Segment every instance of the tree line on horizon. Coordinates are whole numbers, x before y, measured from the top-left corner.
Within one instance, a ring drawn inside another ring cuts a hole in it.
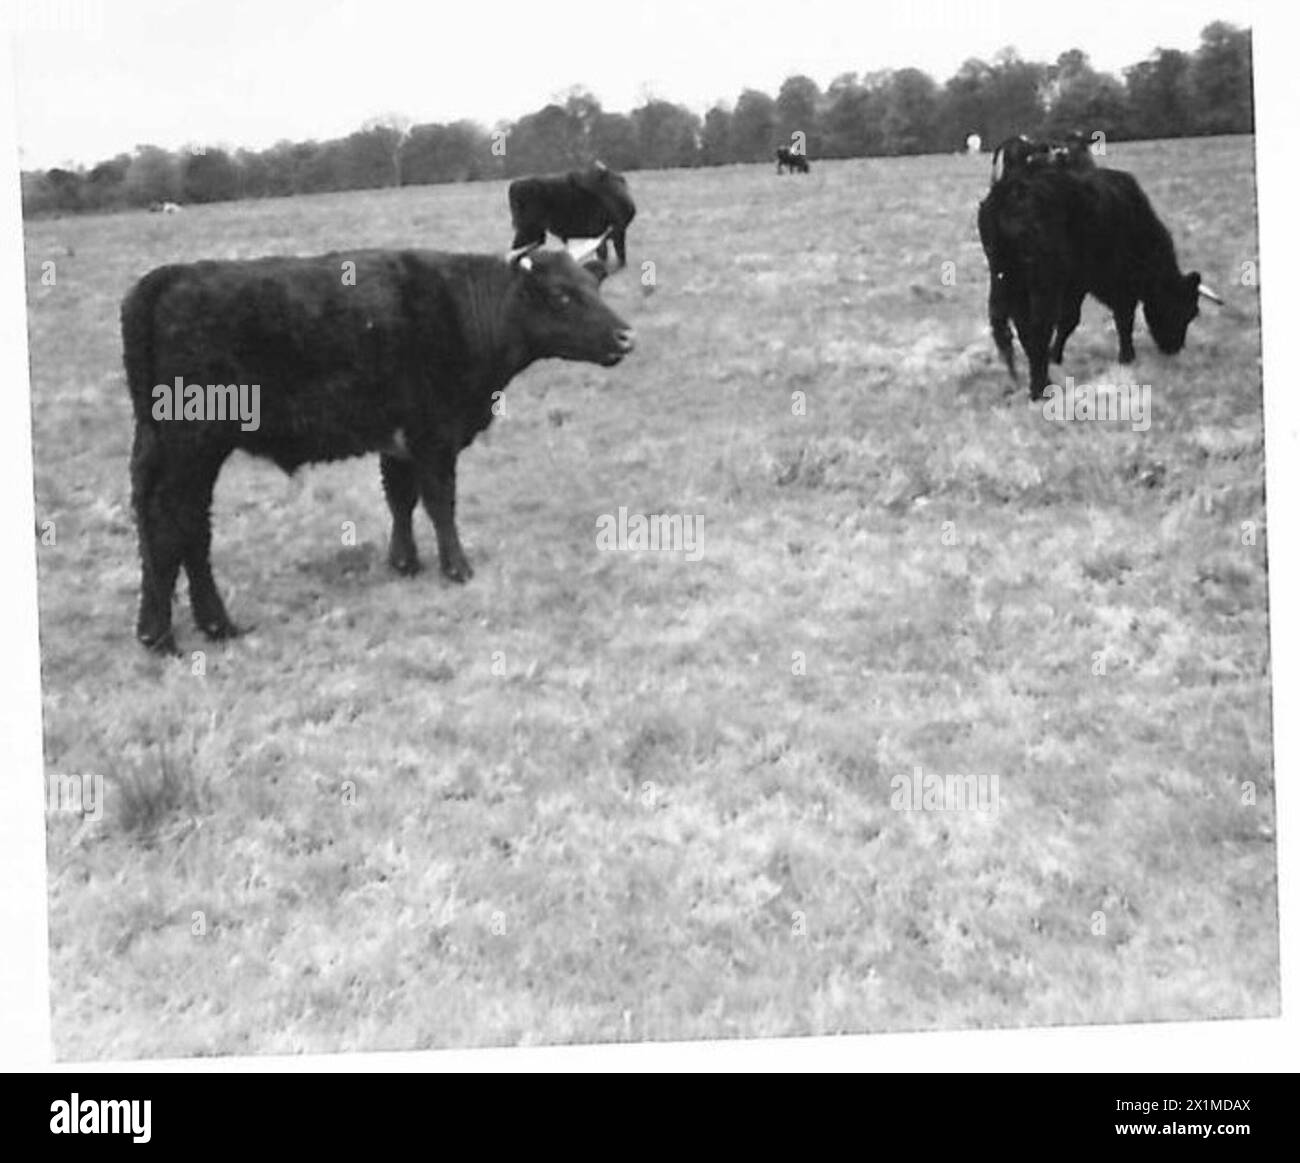
[[[702,118],[683,106],[653,96],[627,114],[606,112],[592,94],[580,88],[513,122],[500,122],[490,130],[473,121],[416,124],[395,114],[373,119],[348,136],[328,141],[280,142],[263,151],[197,146],[171,151],[147,144],[86,169],[52,168],[21,173],[24,215],[116,210],[165,202],[198,203],[363,189],[496,179],[582,167],[597,158],[620,171],[749,163],[771,160],[776,145],[790,144],[797,132],[810,159],[909,155],[962,150],[969,134],[979,134],[987,148],[1017,133],[1056,138],[1074,129],[1116,140],[1253,133],[1251,31],[1218,21],[1204,28],[1196,50],[1156,49],[1148,58],[1123,70],[1122,77],[1096,70],[1081,49],[1064,51],[1053,64],[1025,60],[1008,47],[988,62],[969,58],[943,86],[917,68],[841,74],[824,91],[806,75],[789,76],[774,96],[748,88],[731,104],[718,102]]]

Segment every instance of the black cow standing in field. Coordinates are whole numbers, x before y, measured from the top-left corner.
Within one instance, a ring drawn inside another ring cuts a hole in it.
[[[802,153],[793,151],[788,147],[778,147],[775,152],[777,164],[777,174],[782,174],[787,167],[792,173],[796,171],[806,174],[810,174],[810,164],[806,156]]]
[[[215,482],[225,460],[236,449],[269,458],[289,474],[303,464],[379,452],[383,485],[393,521],[388,560],[403,575],[419,570],[411,518],[418,498],[434,523],[442,574],[459,583],[472,575],[455,526],[456,457],[493,418],[494,395],[536,359],[557,358],[614,366],[633,348],[632,331],[599,297],[604,264],[579,265],[571,254],[524,248],[501,257],[408,250],[371,250],[303,258],[282,257],[163,266],[146,275],[125,298],[121,311],[126,371],[136,423],[130,473],[143,569],[137,637],[154,650],[175,653],[171,602],[180,567],[188,574],[191,604],[198,626],[214,640],[237,635],[212,578],[210,509]],[[215,415],[209,386],[207,413],[197,401],[193,419],[161,418],[176,380],[184,386],[259,385],[259,422],[253,427]]]
[[[512,246],[517,248],[544,241],[548,230],[564,241],[602,237],[597,255],[603,263],[607,257],[606,234],[613,244],[620,268],[626,266],[626,230],[637,212],[625,178],[598,161],[591,168],[562,175],[522,178],[512,182],[507,191],[514,233]]]
[[[1028,164],[1005,171],[979,206],[978,225],[990,272],[989,317],[994,340],[1013,378],[1016,373],[1011,331],[1012,321],[1030,364],[1030,399],[1041,398],[1048,383],[1048,362],[1062,362],[1065,343],[1078,324],[1083,300],[1089,292],[1112,310],[1119,335],[1119,362],[1133,361],[1132,328],[1139,301],[1156,346],[1166,355],[1180,352],[1201,296],[1223,302],[1201,283],[1199,272],[1180,273],[1171,236],[1132,174],[1118,170],[1060,164]]]

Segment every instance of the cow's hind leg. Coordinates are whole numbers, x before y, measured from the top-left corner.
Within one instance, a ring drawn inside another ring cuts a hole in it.
[[[1055,338],[1050,353],[1050,362],[1060,365],[1063,360],[1065,344],[1080,322],[1083,295],[1072,292],[1064,299],[1061,316],[1057,322]]]
[[[381,455],[380,463],[383,486],[393,520],[388,556],[391,567],[400,574],[408,576],[418,573],[421,568],[412,528],[412,515],[419,496],[416,468],[413,462],[390,455]]]
[[[460,543],[455,521],[456,491],[456,451],[446,445],[439,445],[431,448],[414,449],[418,487],[421,500],[435,527],[437,538],[441,572],[449,579],[463,584],[473,576],[473,571]]]
[[[131,461],[132,503],[136,519],[142,568],[141,596],[137,622],[137,637],[150,650],[164,654],[178,654],[172,627],[172,599],[184,552],[184,537],[167,497],[168,478],[166,456],[160,437],[153,428],[137,423]]]
[[[178,499],[178,516],[184,531],[185,544],[183,562],[189,583],[191,609],[196,623],[208,639],[219,640],[236,637],[247,631],[230,620],[212,576],[210,558],[211,536],[211,505],[216,479],[226,457],[224,453],[200,465],[192,464],[187,468],[185,489]]]
[[[1136,302],[1121,304],[1115,308],[1113,313],[1119,337],[1119,354],[1118,359],[1121,364],[1132,363],[1136,357],[1132,339]]]

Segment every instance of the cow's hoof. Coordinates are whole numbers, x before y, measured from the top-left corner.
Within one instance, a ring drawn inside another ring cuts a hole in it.
[[[462,555],[456,560],[442,563],[441,572],[449,580],[458,584],[464,584],[472,578],[474,572],[467,559]]]
[[[151,653],[163,657],[183,658],[184,656],[177,646],[172,630],[169,630],[156,635],[145,632],[138,632],[137,636],[142,645]]]
[[[405,554],[390,551],[389,558],[389,563],[392,569],[400,575],[409,577],[417,574],[421,571],[422,567],[417,555],[413,552]]]
[[[240,626],[227,619],[205,623],[200,623],[200,628],[207,638],[216,641],[240,637],[252,630],[253,626]]]

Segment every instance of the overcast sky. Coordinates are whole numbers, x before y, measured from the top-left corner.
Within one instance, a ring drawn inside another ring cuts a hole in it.
[[[1252,26],[1258,5],[1247,0],[1096,0],[1066,7],[1047,0],[907,0],[883,5],[865,0],[602,0],[229,0],[16,0],[15,71],[23,167],[95,162],[147,142],[172,148],[192,142],[261,148],[281,139],[330,138],[354,131],[366,118],[393,110],[421,122],[469,118],[487,125],[532,111],[576,84],[592,90],[607,110],[626,112],[650,93],[703,111],[718,99],[733,101],[745,86],[775,94],[785,76],[804,72],[824,87],[838,74],[916,65],[943,82],[968,56],[987,58],[1011,44],[1026,58],[1050,60],[1072,46],[1087,51],[1098,68],[1116,71],[1145,57],[1155,46],[1194,49],[1201,29],[1216,18]]]

